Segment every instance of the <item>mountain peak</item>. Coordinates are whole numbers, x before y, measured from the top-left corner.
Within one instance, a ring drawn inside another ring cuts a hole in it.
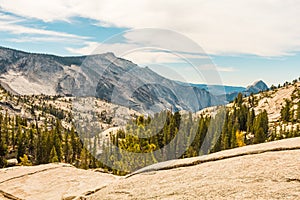
[[[115,58],[117,58],[113,52],[108,52],[101,54],[106,57]]]
[[[266,86],[267,86],[265,82],[262,80],[257,80],[259,81],[255,81],[253,84],[253,85],[257,85],[262,84]]]
[[[261,80],[254,82],[253,84],[247,87],[247,92],[253,93],[257,93],[268,90],[269,88],[265,82]]]

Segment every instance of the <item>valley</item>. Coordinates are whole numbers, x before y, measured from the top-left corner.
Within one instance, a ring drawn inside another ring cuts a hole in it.
[[[125,175],[152,164],[174,159],[194,157],[237,147],[299,136],[299,82],[296,80],[291,83],[286,83],[280,87],[250,95],[240,93],[233,102],[223,106],[208,107],[196,112],[163,110],[153,115],[146,115],[133,109],[112,103],[104,99],[102,100],[96,97],[74,97],[66,95],[51,95],[39,94],[23,95],[1,88],[0,102],[1,106],[2,150],[1,160],[2,166],[10,165],[13,160],[21,165],[34,165],[55,162],[66,162],[83,169],[94,168],[103,168],[103,171],[120,175]],[[288,117],[283,118],[285,108],[288,110]],[[132,153],[141,153],[132,160]]]
[[[148,0],[124,1],[90,1],[58,0],[50,1],[28,0],[0,1],[0,200],[178,200],[220,200],[244,199],[249,200],[300,200],[300,42],[299,37],[300,1],[272,1],[268,0],[218,1],[203,0],[199,1],[152,1]]]

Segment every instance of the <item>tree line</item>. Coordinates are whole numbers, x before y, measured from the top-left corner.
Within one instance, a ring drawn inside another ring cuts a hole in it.
[[[233,108],[229,108],[222,110],[214,117],[202,115],[193,118],[191,113],[183,115],[178,112],[173,113],[169,111],[164,111],[154,116],[153,118],[140,116],[134,121],[128,124],[125,129],[121,129],[115,134],[111,134],[111,139],[112,143],[106,145],[106,154],[111,155],[109,165],[115,174],[122,175],[136,170],[149,164],[177,158],[187,158],[197,156],[252,144],[256,144],[285,138],[281,135],[270,132],[268,116],[266,109],[256,113],[251,105],[244,103],[242,93],[235,99]],[[133,152],[142,154],[140,158],[132,159],[127,156],[132,156],[126,152]],[[300,131],[296,129],[294,133],[285,137],[295,137],[300,136]],[[250,104],[253,99],[249,98]],[[118,147],[118,151],[113,148]]]
[[[50,120],[44,120],[42,123],[36,119],[30,122],[26,118],[0,113],[0,167],[5,167],[7,164],[6,160],[12,158],[17,158],[22,165],[31,165],[44,164],[54,162],[65,162],[84,169],[93,168],[100,168],[118,175],[124,175],[145,166],[158,162],[180,158],[187,158],[206,154],[251,144],[256,144],[283,138],[283,137],[270,131],[267,112],[265,110],[257,113],[252,109],[253,98],[248,98],[249,104],[244,103],[243,94],[239,94],[232,104],[234,104],[232,108],[221,109],[214,117],[203,114],[196,116],[191,113],[172,112],[168,110],[163,111],[152,116],[139,116],[135,119],[131,121],[123,128],[114,133],[108,135],[109,140],[104,140],[101,135],[92,134],[85,129],[80,130],[73,125],[69,129],[62,126],[62,115],[60,114]],[[299,114],[292,114],[290,110],[293,106],[287,103],[282,110],[282,120],[298,120]],[[299,130],[294,130],[293,134],[286,135],[286,137],[294,137],[299,136]],[[54,110],[45,109],[44,112],[49,113],[61,113],[63,112]],[[135,153],[136,157],[132,157],[128,152]],[[293,113],[299,113],[299,105],[298,110]],[[63,114],[64,117],[69,116],[69,115]],[[289,117],[285,116],[287,112]]]

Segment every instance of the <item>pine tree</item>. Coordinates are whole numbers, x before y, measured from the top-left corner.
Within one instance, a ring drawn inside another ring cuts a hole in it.
[[[96,168],[97,166],[96,158],[97,156],[97,147],[98,135],[96,135],[95,137],[94,135],[93,148],[91,154],[91,158],[92,162],[91,164],[92,168]]]
[[[88,153],[86,149],[87,148],[83,148],[80,155],[80,168],[84,169],[88,169],[89,164],[88,163]]]
[[[243,131],[247,131],[247,122],[248,112],[248,108],[244,105],[243,104],[240,108],[240,109],[237,116],[239,125],[239,130]]]
[[[300,101],[298,101],[297,105],[297,109],[296,114],[297,112],[296,116],[297,114],[297,121],[300,122]]]
[[[291,112],[291,101],[287,99],[285,101],[285,106],[282,108],[281,113],[281,119],[285,122],[289,122],[291,117],[290,110]]]
[[[254,144],[257,144],[265,142],[266,138],[265,139],[265,134],[263,130],[264,129],[260,127],[255,133],[254,142]]]
[[[69,163],[70,157],[70,152],[69,137],[69,132],[68,130],[65,134],[64,143],[64,158],[66,163]]]
[[[247,117],[247,133],[252,133],[253,131],[253,123],[255,118],[255,114],[254,109],[252,109],[248,112]]]
[[[243,102],[243,94],[241,93],[239,93],[235,100],[235,102],[239,108],[242,104]]]
[[[38,133],[37,137],[36,148],[36,162],[37,164],[41,164],[43,159],[43,153],[42,142],[42,138],[40,134]]]
[[[5,156],[7,152],[7,147],[4,143],[1,137],[1,132],[0,134],[0,168],[1,168],[5,167],[7,163],[6,162]]]
[[[229,147],[233,148],[237,147],[237,142],[236,133],[238,130],[238,123],[236,122],[233,127],[231,133],[231,146]]]
[[[268,122],[268,115],[266,111],[267,110],[265,110],[256,116],[254,123],[254,133],[255,131],[254,143],[256,144],[260,143],[265,142],[266,139],[268,134],[269,129]]]
[[[29,155],[33,156],[34,155],[35,145],[35,139],[33,131],[33,127],[31,127],[29,131],[29,137],[28,141],[29,139],[28,150]]]
[[[60,131],[58,130],[53,131],[55,132],[54,135],[53,144],[54,144],[58,159],[60,162],[62,159],[62,143],[60,135]]]
[[[59,162],[59,161],[56,150],[55,146],[53,146],[50,153],[50,157],[49,162],[52,163]]]
[[[72,155],[71,162],[74,162],[76,158],[77,149],[77,145],[75,131],[73,127],[71,129],[71,141]]]
[[[12,147],[14,151],[15,149],[16,142],[15,129],[15,118],[13,118],[11,126],[12,128],[11,133]]]
[[[7,152],[7,144],[6,146],[4,139],[3,141],[2,132],[2,127],[3,119],[1,111],[0,114],[0,168],[2,168],[6,166],[6,161],[5,156]]]
[[[230,147],[229,142],[230,138],[229,140],[228,132],[229,116],[229,112],[227,111],[226,113],[223,127],[222,132],[221,139],[222,137],[221,145],[221,149],[228,149]]]
[[[268,114],[266,110],[264,110],[261,115],[262,115],[261,118],[261,127],[262,127],[264,132],[266,135],[267,137],[269,129],[269,125]]]
[[[3,131],[5,135],[4,136],[5,140],[5,144],[8,145],[10,145],[9,137],[8,124],[9,121],[8,112],[6,111],[3,123]]]
[[[17,134],[18,138],[17,145],[18,146],[17,153],[17,158],[19,162],[21,162],[20,158],[24,156],[26,148],[25,144],[25,140],[26,134],[24,133],[23,132],[21,128],[21,125],[20,127],[19,125]]]

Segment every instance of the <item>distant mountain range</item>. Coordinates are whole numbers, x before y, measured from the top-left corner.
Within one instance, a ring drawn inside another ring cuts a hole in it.
[[[177,81],[177,83],[181,84],[181,85],[197,87],[198,88],[206,90],[215,95],[231,94],[232,93],[238,92],[242,92],[246,90],[246,88],[244,87],[238,86],[234,86],[218,85],[214,85],[200,84],[188,83]]]
[[[237,91],[230,93],[226,94],[226,98],[229,102],[234,100],[237,97],[238,93],[242,93],[244,96],[248,96],[252,94],[256,94],[260,92],[269,90],[269,87],[261,80],[260,80],[249,86],[243,91]]]
[[[61,57],[52,55],[29,53],[7,48],[0,47],[0,79],[2,86],[16,94],[26,95],[35,94],[85,96],[95,96],[113,103],[131,108],[140,112],[154,113],[164,109],[196,111],[209,106],[223,104],[227,100],[218,98],[207,91],[198,87],[181,85],[176,82],[163,77],[154,72],[148,68],[142,68],[130,61],[121,58],[117,58],[113,53],[108,53],[88,56],[68,57]]]
[[[247,88],[239,86],[235,86],[217,85],[197,84],[190,83],[186,83],[178,81],[176,82],[182,85],[195,87],[206,90],[207,91],[216,96],[222,96],[226,95],[226,99],[227,101],[231,101],[234,100],[235,97],[237,97],[238,93],[242,93],[244,96],[248,96],[252,94],[250,93],[256,94],[262,91],[265,91],[269,89],[267,85],[261,80],[260,80],[249,86]]]
[[[247,88],[226,86],[210,86],[199,84],[192,84],[180,83],[161,76],[147,67],[143,68],[130,61],[117,57],[112,53],[107,53],[87,56],[67,57],[62,57],[53,55],[29,53],[12,49],[0,47],[0,81],[2,86],[13,93],[23,95],[39,94],[56,95],[85,96],[94,96],[113,103],[131,108],[140,112],[153,113],[157,112],[163,109],[197,111],[210,106],[224,104],[230,99],[236,96],[238,92],[243,92],[247,94],[252,92],[256,93],[267,88],[263,82],[259,82],[256,84]],[[222,93],[222,88],[227,96]]]

